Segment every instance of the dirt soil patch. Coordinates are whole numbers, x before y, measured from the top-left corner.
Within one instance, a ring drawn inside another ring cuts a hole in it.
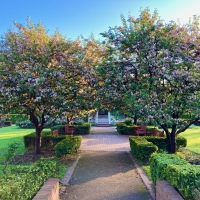
[[[12,159],[10,164],[23,164],[28,163],[35,162],[41,158],[56,158],[54,151],[42,151],[41,154],[35,154],[35,151],[33,150],[29,151],[27,151],[23,154],[19,155],[17,155]],[[73,164],[73,163],[76,159],[78,157],[79,153],[74,153],[76,154],[70,154],[63,157],[58,160],[60,160],[62,164]]]

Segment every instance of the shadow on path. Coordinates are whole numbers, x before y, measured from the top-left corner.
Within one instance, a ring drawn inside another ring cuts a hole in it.
[[[70,200],[74,199],[89,200],[114,200],[118,199],[123,200],[135,199],[142,200],[152,200],[152,198],[147,190],[140,177],[130,157],[127,152],[104,152],[84,152],[81,157],[76,167],[70,180],[69,184],[66,189],[66,192],[62,199],[66,199]]]

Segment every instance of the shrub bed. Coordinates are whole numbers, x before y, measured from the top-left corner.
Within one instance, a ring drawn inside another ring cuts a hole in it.
[[[48,178],[52,177],[56,178],[57,176],[58,168],[58,164],[56,160],[42,158],[36,162],[31,166],[18,166],[10,170],[10,172],[7,176],[3,177],[1,177],[0,182],[1,186],[0,191],[0,199],[8,200],[13,199],[17,199],[28,200],[33,198],[33,197],[44,183],[45,183]]]
[[[149,137],[145,137],[147,141],[151,142],[157,146],[160,150],[162,150],[166,151],[167,149],[167,141],[166,137],[161,137],[147,136]],[[187,143],[187,142],[186,138],[182,137],[183,136],[178,136],[176,139],[177,150],[178,149],[181,147],[186,147]]]
[[[153,154],[150,159],[150,170],[152,179],[155,185],[157,179],[158,180],[166,180],[180,192],[185,199],[196,199],[195,195],[197,192],[200,185],[200,166],[192,165],[190,164],[186,161],[180,158],[173,154]]]
[[[42,149],[49,150],[54,150],[54,146],[59,142],[63,140],[67,137],[67,135],[63,135],[53,136],[51,131],[43,131],[42,134],[42,141],[41,145]],[[25,147],[29,150],[33,150],[35,147],[35,138],[36,134],[35,132],[24,136],[24,141]]]
[[[137,136],[139,137],[135,136],[130,136],[132,137],[129,137],[131,151],[136,157],[137,158],[142,161],[145,161],[149,159],[150,155],[158,150],[158,147],[151,142],[149,142],[144,138],[146,137]]]
[[[128,135],[132,135],[133,133],[133,127],[138,127],[134,125],[127,125],[124,123],[117,123],[116,125],[117,131],[119,134]],[[150,126],[148,127],[147,128],[147,132],[151,132],[152,131],[152,127]]]
[[[41,148],[44,150],[55,150],[55,154],[59,156],[58,157],[62,156],[62,155],[76,152],[79,148],[81,143],[82,137],[80,136],[62,135],[60,135],[56,136],[52,135],[51,131],[43,131],[42,134],[42,139]],[[25,147],[29,150],[33,150],[35,147],[35,138],[36,134],[35,132],[24,136],[24,141]]]
[[[144,161],[149,159],[152,153],[156,152],[157,150],[161,150],[166,151],[167,147],[167,142],[165,137],[153,137],[146,136],[148,137],[138,136],[130,136],[129,139],[130,143],[130,147],[132,152],[139,160],[143,160]],[[187,140],[183,137],[178,136],[176,142],[177,140],[177,148],[179,148],[182,146],[186,147]],[[156,145],[156,149],[155,147]]]
[[[91,127],[91,123],[85,123],[81,125],[74,125],[72,126],[76,127],[74,135],[75,134],[79,135],[84,134],[90,134]],[[66,125],[58,125],[51,128],[52,131],[57,129],[59,132],[59,133],[63,133],[65,132],[65,128],[63,127]]]
[[[55,154],[57,157],[61,157],[67,154],[69,154],[77,152],[80,147],[82,138],[82,136],[67,136],[65,139],[57,143],[54,148],[55,152]]]

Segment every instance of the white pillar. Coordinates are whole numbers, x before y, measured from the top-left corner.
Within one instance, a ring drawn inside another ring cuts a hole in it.
[[[95,123],[98,124],[98,110],[96,113],[95,119]]]
[[[110,112],[108,112],[108,121],[110,125],[111,123]]]

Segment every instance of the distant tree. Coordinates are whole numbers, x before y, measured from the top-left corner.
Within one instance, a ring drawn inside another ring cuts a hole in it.
[[[131,15],[127,21],[122,15],[122,26],[108,29],[110,30],[102,34],[106,39],[107,46],[109,54],[106,61],[99,68],[100,74],[104,74],[105,80],[105,85],[104,89],[108,94],[111,99],[117,98],[117,103],[121,100],[125,104],[124,108],[129,114],[133,116],[137,115],[147,121],[151,120],[162,127],[166,133],[168,146],[168,152],[172,153],[176,152],[176,136],[187,129],[190,125],[200,119],[200,76],[199,78],[200,70],[199,60],[200,44],[200,35],[199,18],[195,16],[187,25],[181,25],[174,22],[164,23],[158,16],[157,10],[151,15],[149,8],[141,11],[139,18],[135,19]],[[167,126],[171,123],[171,127]]]
[[[66,40],[57,30],[53,36],[48,35],[45,28],[41,24],[35,25],[30,22],[26,25],[15,24],[17,31],[8,31],[2,39],[0,45],[0,63],[1,67],[0,80],[0,104],[2,112],[7,113],[14,108],[20,113],[29,115],[30,121],[34,124],[36,131],[36,137],[35,148],[36,154],[41,153],[41,132],[49,120],[60,118],[60,116],[65,116],[69,113],[75,115],[83,110],[87,110],[85,101],[90,100],[88,97],[92,92],[92,86],[93,82],[92,73],[92,69],[88,66],[82,64],[82,60],[84,52],[84,48],[80,39],[74,41]]]

